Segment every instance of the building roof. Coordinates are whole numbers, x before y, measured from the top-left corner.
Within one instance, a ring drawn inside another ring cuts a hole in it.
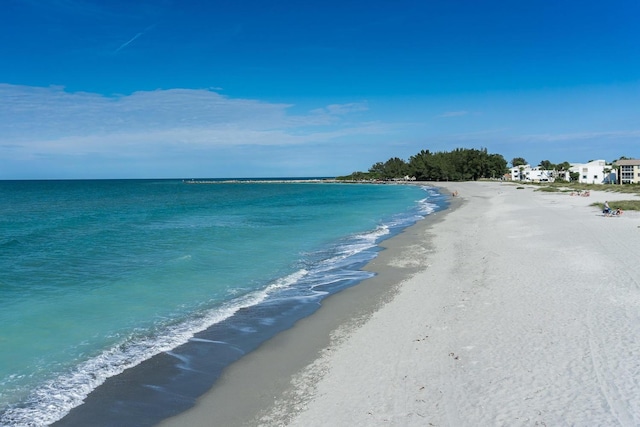
[[[640,159],[626,159],[624,160],[619,160],[615,162],[616,165],[621,166],[640,166]]]

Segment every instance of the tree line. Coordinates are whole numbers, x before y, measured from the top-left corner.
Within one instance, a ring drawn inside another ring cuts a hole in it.
[[[378,162],[371,166],[368,172],[355,172],[347,176],[337,177],[342,180],[389,180],[410,177],[420,181],[459,181],[476,180],[482,178],[500,178],[509,171],[507,167],[507,162],[501,154],[489,154],[486,148],[476,149],[459,148],[449,152],[431,152],[425,149],[405,161],[397,157],[391,158],[385,162]],[[555,164],[548,160],[542,160],[538,166],[544,170],[562,172],[569,172],[572,165],[566,161]],[[511,160],[511,167],[523,167],[529,163],[522,157],[516,157]],[[570,176],[572,181],[578,180],[580,174],[576,172],[570,172]],[[631,159],[622,155],[618,160]],[[614,167],[617,160],[613,160]]]
[[[337,178],[348,180],[388,180],[414,176],[418,181],[460,181],[477,180],[483,178],[500,178],[508,172],[507,162],[501,154],[489,154],[486,148],[476,149],[459,148],[449,152],[431,152],[427,150],[423,150],[412,156],[406,161],[397,157],[391,158],[385,162],[378,162],[371,166],[368,172],[355,172],[350,175]]]

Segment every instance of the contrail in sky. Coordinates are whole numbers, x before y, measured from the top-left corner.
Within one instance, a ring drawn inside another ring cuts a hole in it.
[[[113,53],[116,54],[144,34],[155,27],[158,23],[151,25],[146,28],[141,32],[137,33],[136,35],[116,49]]]
[[[144,34],[141,32],[139,33],[136,34],[136,35],[126,42],[122,44],[119,48],[114,51],[114,54],[118,53],[121,50],[127,46],[138,38]]]

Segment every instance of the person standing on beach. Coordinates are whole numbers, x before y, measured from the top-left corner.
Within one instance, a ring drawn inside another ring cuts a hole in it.
[[[609,206],[608,201],[605,201],[604,204],[604,208],[603,212],[605,215],[609,215],[611,212],[611,210]]]

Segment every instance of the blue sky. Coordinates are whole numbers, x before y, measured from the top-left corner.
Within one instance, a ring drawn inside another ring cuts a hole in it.
[[[272,1],[218,0],[4,0],[0,8],[0,179],[81,178],[143,178],[332,176],[367,170],[373,163],[395,157],[406,159],[424,149],[435,151],[483,147],[510,160],[519,156],[536,165],[542,160],[580,162],[595,159],[640,158],[640,1],[634,0],[591,1],[523,0]]]

